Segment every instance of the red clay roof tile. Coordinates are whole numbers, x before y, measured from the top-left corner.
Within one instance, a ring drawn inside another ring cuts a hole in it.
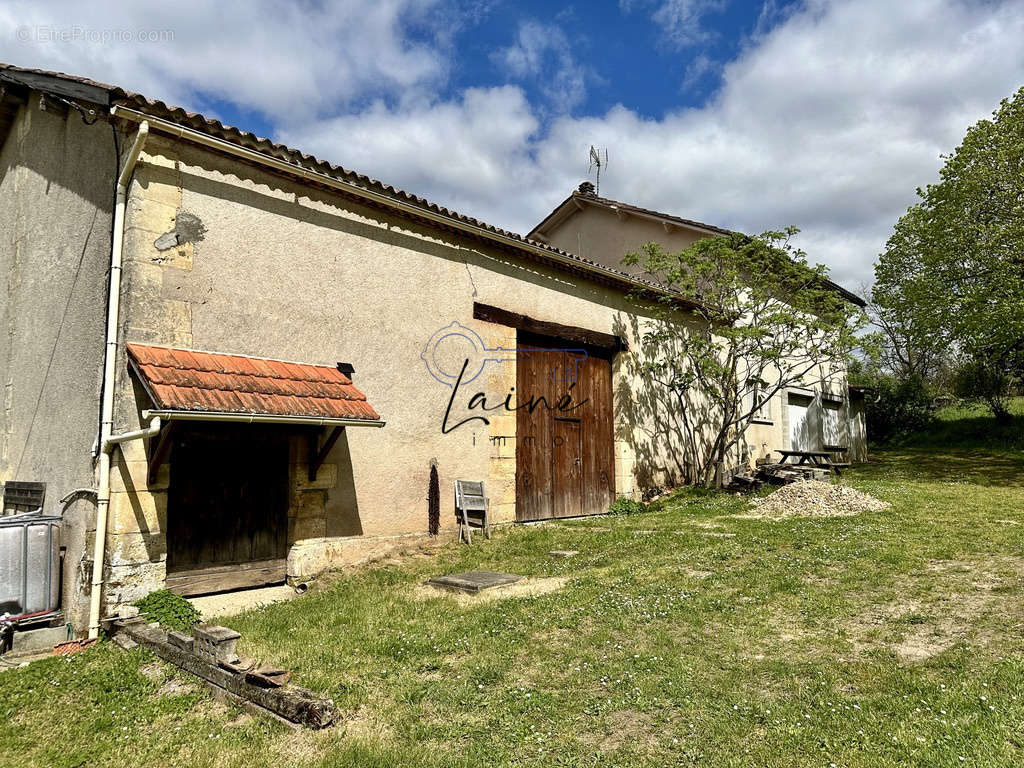
[[[317,418],[380,420],[379,416],[347,375],[330,366],[287,362],[220,353],[213,353],[129,343],[126,347],[134,369],[152,398],[157,409],[202,412],[223,412],[275,416],[305,416]]]

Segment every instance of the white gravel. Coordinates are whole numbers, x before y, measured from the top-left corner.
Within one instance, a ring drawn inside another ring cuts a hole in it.
[[[889,508],[890,504],[847,486],[811,480],[797,482],[781,487],[770,495],[754,499],[750,504],[754,516],[779,519],[797,516],[822,517],[848,516],[867,511],[881,511]]]

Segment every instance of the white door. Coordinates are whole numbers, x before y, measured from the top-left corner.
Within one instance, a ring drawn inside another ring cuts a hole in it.
[[[831,449],[846,448],[842,427],[841,412],[842,405],[838,402],[825,400],[822,404],[822,427],[824,448]]]
[[[791,449],[801,451],[815,450],[815,436],[810,417],[812,398],[802,395],[788,393],[788,415]]]

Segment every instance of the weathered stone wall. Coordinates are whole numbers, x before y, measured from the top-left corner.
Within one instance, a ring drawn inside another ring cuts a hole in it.
[[[487,413],[489,425],[476,421],[443,435],[441,422],[452,390],[429,376],[420,357],[432,333],[455,321],[478,332],[488,347],[515,348],[515,330],[472,319],[473,301],[505,307],[540,319],[628,336],[634,309],[620,291],[549,268],[464,238],[435,230],[156,135],[150,139],[131,188],[124,276],[129,285],[122,321],[122,345],[127,340],[329,364],[342,360],[355,365],[354,379],[388,423],[382,430],[350,427],[329,455],[314,484],[305,480],[306,445],[295,445],[288,573],[295,580],[413,541],[427,532],[427,486],[431,460],[437,461],[441,487],[442,534],[451,535],[455,528],[452,487],[456,479],[485,479],[496,523],[515,520],[515,415],[501,410]],[[448,425],[481,411],[468,412],[467,400],[483,381],[490,403],[499,403],[515,382],[515,360],[491,364],[471,390],[458,392]],[[633,436],[644,427],[623,415],[616,424],[616,489],[635,495]],[[164,554],[157,536],[114,566],[152,574],[130,585],[148,588],[162,574]],[[116,429],[136,429],[146,402],[120,365]],[[165,490],[136,488],[136,508],[151,509],[158,527]],[[631,413],[618,405],[627,370],[616,360],[613,373],[617,412]],[[187,213],[189,239],[171,237]],[[138,533],[128,518],[120,536]],[[115,543],[114,552],[131,552]]]
[[[78,488],[94,488],[93,449],[98,430],[107,280],[116,155],[110,126],[102,122],[87,127],[77,112],[41,108],[39,94],[33,94],[21,109],[8,134],[0,137],[0,270],[3,282],[0,304],[0,407],[0,480],[42,481],[46,483],[45,512],[62,514],[61,498]],[[79,625],[85,608],[80,598],[87,586],[88,572],[82,568],[95,518],[94,501],[83,496],[63,510],[62,545],[67,548],[63,600],[68,619]]]

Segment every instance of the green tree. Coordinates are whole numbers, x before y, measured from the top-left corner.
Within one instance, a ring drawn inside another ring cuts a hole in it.
[[[1024,348],[1024,88],[1002,102],[992,117],[970,127],[961,145],[945,159],[939,182],[917,192],[921,199],[900,219],[876,267],[876,285],[872,296],[879,307],[944,349],[960,354],[989,386],[974,388],[1000,421],[1010,419],[1005,397]]]
[[[681,414],[681,441],[687,451],[687,463],[696,470],[690,479],[708,487],[721,483],[722,471],[743,441],[747,427],[768,400],[791,385],[818,386],[845,381],[845,360],[857,343],[856,331],[866,322],[862,312],[830,287],[824,266],[808,267],[804,253],[789,244],[796,228],[754,236],[734,235],[702,239],[680,253],[669,253],[653,242],[625,258],[625,264],[640,265],[654,281],[670,289],[666,294],[636,293],[633,299],[645,305],[653,317],[641,333],[641,347],[632,360],[636,370],[670,395]],[[686,313],[680,312],[680,299],[688,305]]]

